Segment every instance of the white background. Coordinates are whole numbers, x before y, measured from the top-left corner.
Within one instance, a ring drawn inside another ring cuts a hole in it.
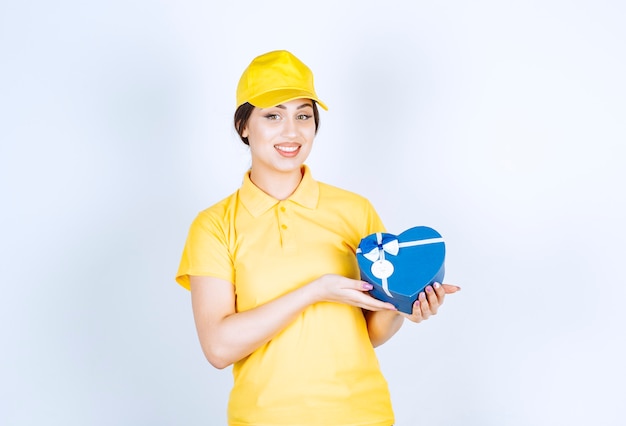
[[[236,81],[253,56],[275,49],[290,49],[315,71],[318,95],[328,104],[309,164],[318,179],[362,194],[373,202],[391,233],[417,225],[434,226],[447,239],[446,281],[460,285],[463,292],[448,298],[440,314],[420,325],[408,324],[377,352],[392,393],[398,425],[621,425],[625,423],[624,285],[626,96],[626,7],[620,1],[375,1],[256,2],[146,1],[5,1],[0,2],[0,280],[0,424],[8,425],[223,425],[232,372],[215,370],[202,357],[192,320],[188,293],[173,282],[187,230],[196,213],[236,190],[249,163],[249,155],[231,127]]]

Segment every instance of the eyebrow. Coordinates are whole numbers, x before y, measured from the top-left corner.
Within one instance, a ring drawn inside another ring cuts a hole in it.
[[[298,110],[307,107],[313,107],[312,103],[305,103],[297,107]],[[278,108],[285,109],[287,108],[282,104],[280,104],[275,106]]]

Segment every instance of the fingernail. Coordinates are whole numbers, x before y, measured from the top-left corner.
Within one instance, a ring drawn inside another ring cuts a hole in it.
[[[430,293],[431,292],[433,291],[432,286],[431,287],[430,285],[426,287],[426,291]]]
[[[436,282],[435,281],[434,286],[436,289],[437,289],[441,287],[440,283]]]
[[[367,290],[371,290],[373,287],[374,286],[368,283],[363,283],[362,286],[363,289]]]
[[[414,307],[419,307],[420,303],[419,299],[418,301],[417,299],[414,304],[416,306]]]

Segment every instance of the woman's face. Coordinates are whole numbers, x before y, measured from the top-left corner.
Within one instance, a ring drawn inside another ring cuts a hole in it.
[[[242,133],[242,137],[247,137],[252,158],[252,173],[273,172],[287,172],[299,170],[311,151],[313,140],[315,136],[315,126],[313,114],[313,102],[308,99],[297,99],[269,108],[254,108]]]

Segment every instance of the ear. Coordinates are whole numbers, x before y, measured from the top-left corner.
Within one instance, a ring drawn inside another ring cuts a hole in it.
[[[246,125],[242,131],[241,137],[242,136],[244,138],[248,138],[249,134],[248,132],[248,128]]]

